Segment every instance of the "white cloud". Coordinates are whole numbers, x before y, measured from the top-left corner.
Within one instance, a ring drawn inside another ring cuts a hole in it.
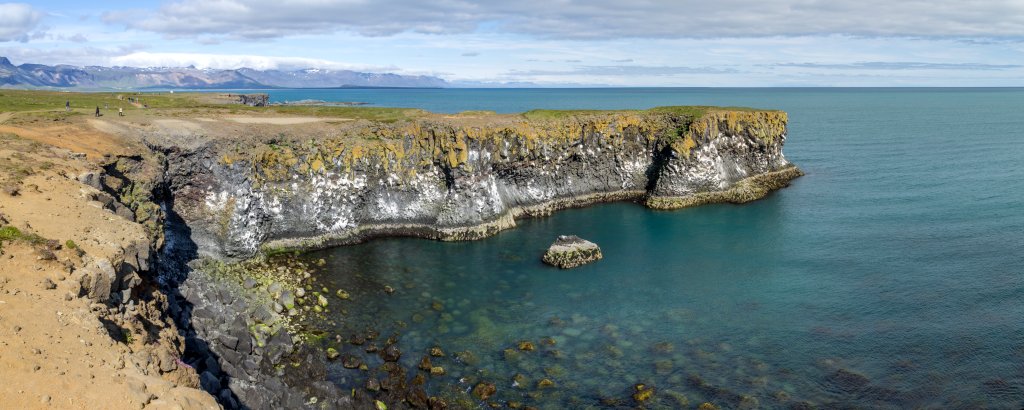
[[[985,71],[1018,69],[1024,66],[1016,64],[993,64],[971,63],[942,63],[920,62],[857,62],[855,63],[827,64],[817,63],[779,63],[774,65],[780,67],[792,67],[818,69],[861,70],[945,70],[970,71]]]
[[[992,0],[936,2],[925,0],[823,0],[721,0],[710,2],[703,0],[560,0],[480,1],[458,0],[434,1],[410,0],[278,0],[271,2],[259,0],[175,0],[156,10],[136,10],[104,14],[105,21],[123,23],[130,27],[175,36],[218,35],[235,38],[271,38],[292,35],[352,31],[367,36],[389,35],[404,32],[443,34],[473,32],[482,26],[495,27],[500,31],[563,39],[602,39],[628,37],[671,38],[781,36],[840,34],[862,36],[917,36],[1018,37],[1024,35],[1024,2],[1017,0]]]
[[[250,68],[260,70],[272,70],[276,69],[287,70],[310,68],[368,71],[380,71],[397,70],[393,67],[372,67],[349,64],[319,59],[296,57],[280,57],[249,55],[212,54],[190,53],[169,53],[135,52],[130,54],[118,56],[110,58],[110,64],[121,66],[142,67],[181,67],[194,66],[200,69],[227,69]]]
[[[594,76],[609,77],[624,76],[628,77],[643,76],[659,77],[664,76],[674,76],[688,74],[735,74],[740,72],[736,69],[730,68],[711,67],[669,66],[605,65],[601,66],[577,66],[570,70],[510,70],[508,75],[516,77],[553,76]]]
[[[19,3],[0,3],[0,42],[15,41],[26,42],[30,37],[30,32],[38,26],[43,14],[37,11],[27,4]]]
[[[80,66],[97,65],[108,65],[112,57],[124,55],[144,48],[147,46],[136,44],[110,48],[92,47],[54,48],[0,47],[0,56],[5,56],[17,64],[27,63],[46,64],[54,65],[63,64]]]

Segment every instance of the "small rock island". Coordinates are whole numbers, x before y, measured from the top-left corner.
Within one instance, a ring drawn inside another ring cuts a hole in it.
[[[594,243],[580,238],[574,235],[561,235],[556,240],[548,249],[542,258],[545,263],[563,269],[568,269],[580,266],[602,259],[603,255],[598,245]]]

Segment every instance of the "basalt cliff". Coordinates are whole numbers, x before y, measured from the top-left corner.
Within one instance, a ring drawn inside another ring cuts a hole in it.
[[[174,199],[174,209],[188,226],[201,254],[217,258],[245,258],[263,250],[319,248],[356,242],[375,236],[405,235],[442,240],[475,240],[515,226],[517,218],[546,215],[559,209],[609,201],[634,200],[656,209],[671,209],[714,202],[745,202],[758,199],[803,174],[785,159],[782,150],[788,129],[785,112],[671,107],[642,111],[594,113],[534,112],[519,116],[428,118],[387,124],[355,121],[338,125],[331,134],[314,139],[282,135],[243,139],[215,139],[186,148],[169,139],[149,139],[149,144],[166,154],[168,188]]]

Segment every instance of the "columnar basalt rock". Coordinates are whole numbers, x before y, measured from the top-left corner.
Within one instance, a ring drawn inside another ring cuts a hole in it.
[[[496,116],[473,120],[430,117],[388,124],[356,121],[338,127],[335,137],[311,139],[289,138],[255,138],[223,144],[216,140],[197,148],[162,147],[168,154],[168,178],[175,200],[175,209],[189,226],[202,254],[218,258],[245,258],[262,248],[315,248],[357,242],[370,237],[401,235],[446,240],[478,239],[515,226],[516,218],[545,215],[559,209],[617,200],[641,200],[653,208],[666,209],[712,202],[743,202],[759,198],[801,174],[782,154],[787,118],[784,112],[722,110],[703,107],[669,107],[651,110],[599,113],[559,113],[541,118],[527,116]]]

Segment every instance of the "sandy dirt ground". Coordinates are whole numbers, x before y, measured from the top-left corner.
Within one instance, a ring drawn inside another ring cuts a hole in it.
[[[243,124],[260,124],[283,125],[290,125],[311,123],[324,121],[324,119],[312,117],[226,117],[227,120]]]
[[[116,215],[94,200],[95,189],[79,183],[75,176],[96,167],[91,159],[132,151],[133,143],[84,123],[33,127],[0,125],[0,209],[0,226],[7,226],[64,244],[70,239],[77,249],[64,245],[48,256],[35,245],[23,241],[3,242],[0,249],[0,408],[9,409],[200,409],[219,408],[213,398],[206,393],[137,367],[128,344],[111,333],[101,322],[96,312],[107,308],[80,296],[81,286],[75,274],[84,254],[93,257],[108,257],[131,241],[146,237],[142,226]]]
[[[8,133],[56,147],[64,148],[73,152],[83,153],[93,159],[101,158],[105,153],[114,155],[125,154],[131,151],[132,144],[112,134],[101,132],[97,130],[77,124],[67,125],[58,125],[35,127],[16,125],[4,125],[0,120],[0,134]]]
[[[201,409],[219,408],[213,398],[200,390],[179,386],[158,376],[146,375],[126,364],[132,362],[127,346],[114,340],[92,311],[88,299],[72,297],[78,286],[60,263],[53,261],[40,261],[31,246],[5,244],[0,277],[0,381],[0,407],[11,409]]]

